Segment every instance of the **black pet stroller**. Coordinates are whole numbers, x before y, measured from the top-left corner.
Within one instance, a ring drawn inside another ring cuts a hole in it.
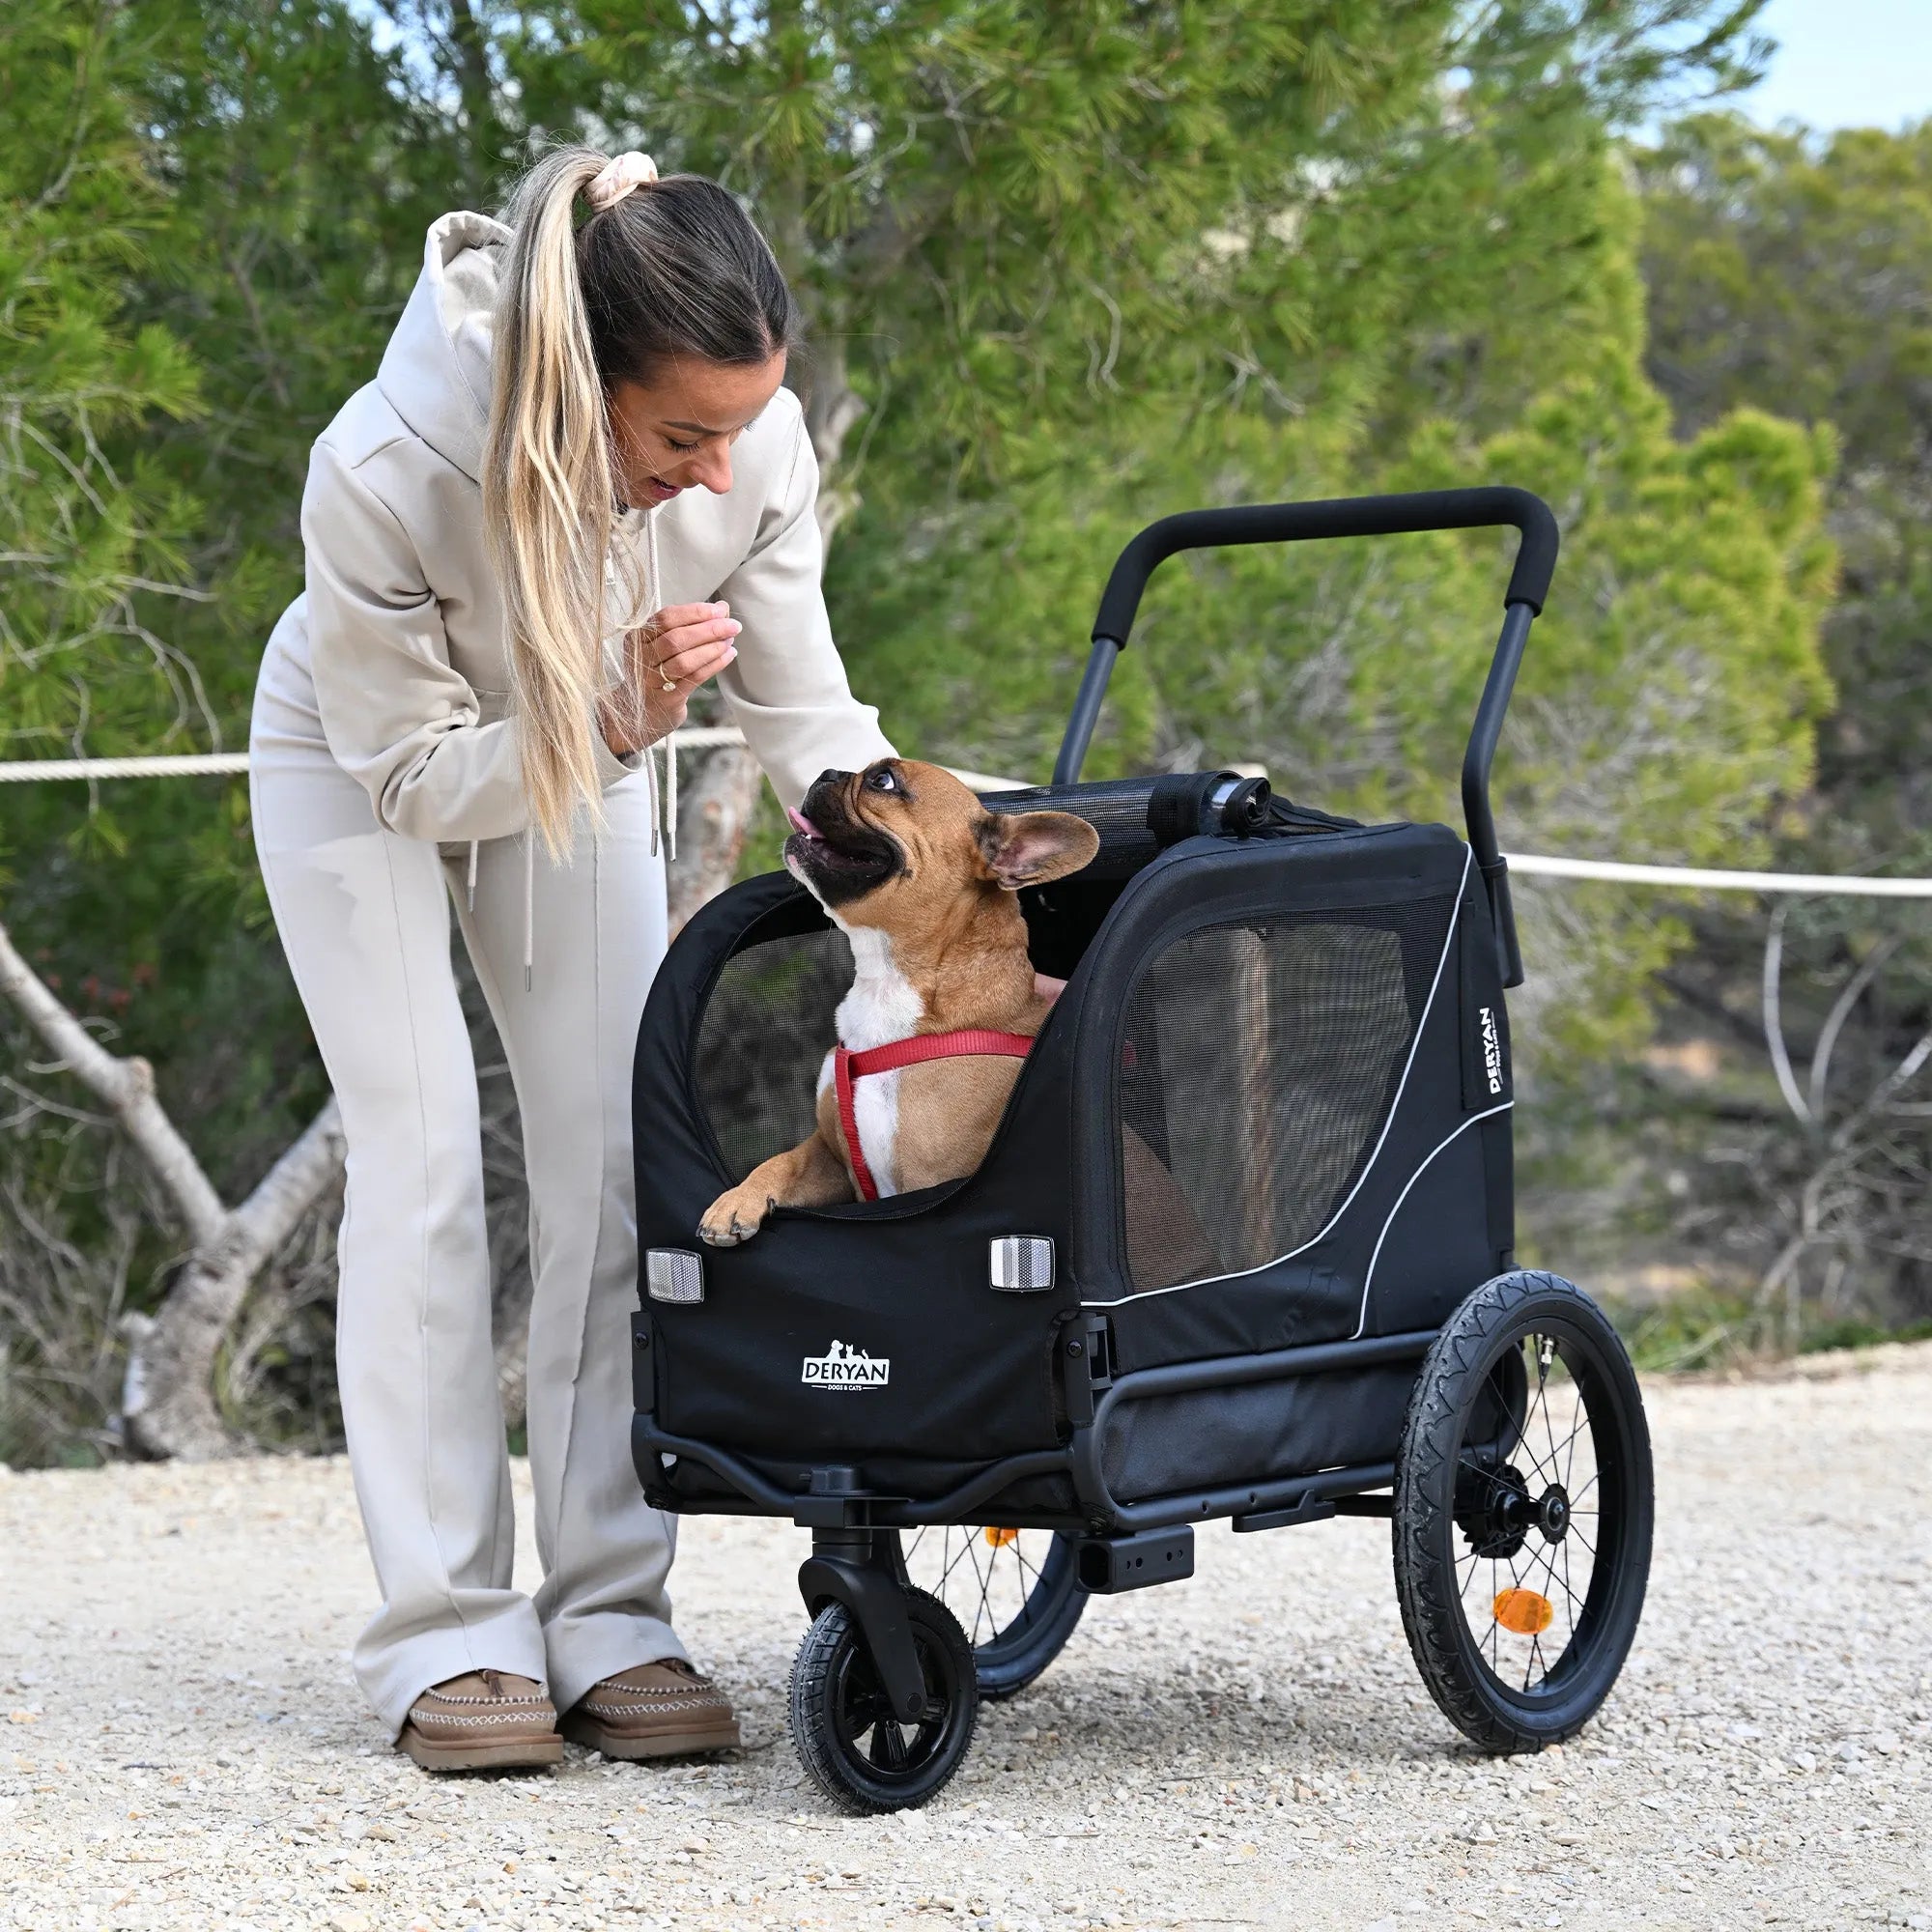
[[[1066,1643],[1088,1598],[1189,1577],[1197,1520],[1254,1532],[1349,1515],[1391,1518],[1396,1589],[1417,1667],[1449,1719],[1489,1750],[1528,1750],[1577,1732],[1611,1690],[1633,1638],[1647,1580],[1653,1509],[1649,1441],[1636,1381],[1612,1327],[1575,1286],[1513,1267],[1512,1089],[1504,991],[1522,978],[1487,779],[1520,660],[1556,561],[1555,520],[1528,492],[1492,488],[1182,514],[1144,529],[1114,567],[1052,785],[984,797],[995,811],[1050,807],[1088,818],[1102,842],[1084,872],[1022,895],[1035,965],[1066,980],[980,1168],[964,1181],[866,1204],[781,1211],[740,1248],[704,1249],[693,1231],[715,1196],[810,1129],[815,1081],[853,966],[845,941],[785,873],[746,881],[703,908],[673,945],[644,1010],[635,1068],[641,1293],[635,1324],[635,1461],[649,1500],[668,1510],[785,1516],[813,1533],[798,1580],[812,1621],[792,1670],[791,1729],[807,1768],[832,1800],[856,1812],[921,1804],[951,1779],[972,1740],[979,1701],[1030,1684]],[[1082,784],[1078,775],[1108,681],[1153,567],[1186,548],[1488,526],[1520,531],[1502,630],[1462,773],[1467,842],[1440,825],[1363,825],[1297,806],[1233,772]]]

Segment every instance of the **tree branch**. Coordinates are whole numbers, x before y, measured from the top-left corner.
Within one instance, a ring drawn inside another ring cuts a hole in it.
[[[1794,1075],[1782,1029],[1780,1010],[1780,987],[1785,908],[1781,902],[1772,916],[1764,952],[1761,997],[1764,1035],[1779,1088],[1794,1117],[1807,1128],[1814,1124],[1811,1114]]]
[[[0,986],[58,1056],[61,1069],[71,1072],[105,1103],[168,1192],[197,1246],[218,1239],[229,1218],[224,1206],[194,1154],[156,1097],[152,1065],[139,1056],[122,1060],[106,1052],[35,974],[14,946],[4,924],[0,924]]]

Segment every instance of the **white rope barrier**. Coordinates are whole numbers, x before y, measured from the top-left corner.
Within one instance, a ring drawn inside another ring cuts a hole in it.
[[[246,753],[141,757],[48,759],[0,763],[0,783],[41,781],[179,777],[243,774],[249,766]]]
[[[0,762],[0,782],[241,775],[247,771],[250,762],[246,752],[218,753],[31,760]],[[671,734],[671,742],[678,751],[696,751],[744,743],[742,732],[731,726],[684,728]]]
[[[1684,891],[1720,891],[1900,898],[1932,898],[1932,879],[1787,873],[1677,867],[1508,853],[1510,869],[1521,875],[1647,885]],[[0,782],[240,775],[249,768],[247,753],[35,760],[0,762]],[[696,751],[745,743],[742,733],[734,726],[685,727],[670,736],[675,751]],[[1027,789],[1027,781],[949,767],[975,791]]]
[[[1683,867],[1531,855],[1505,854],[1512,873],[1663,886],[1679,890],[1705,890],[1907,898],[1932,898],[1932,879],[1873,877],[1861,875],[1823,875]]]

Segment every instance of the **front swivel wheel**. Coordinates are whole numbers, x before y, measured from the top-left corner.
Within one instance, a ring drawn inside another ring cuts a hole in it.
[[[944,1605],[922,1590],[906,1592],[906,1611],[926,1691],[926,1706],[918,1719],[901,1720],[893,1710],[855,1615],[845,1604],[834,1602],[818,1612],[803,1639],[792,1669],[789,1705],[792,1739],[809,1775],[840,1808],[860,1815],[922,1806],[950,1781],[964,1759],[977,1723],[979,1696],[974,1652],[957,1620]]]

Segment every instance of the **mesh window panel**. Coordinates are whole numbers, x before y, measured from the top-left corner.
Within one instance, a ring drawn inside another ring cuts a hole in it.
[[[835,1009],[852,984],[854,968],[849,944],[836,927],[751,946],[726,961],[703,1013],[694,1064],[699,1101],[734,1182],[745,1178],[759,1162],[803,1141],[813,1130],[818,1071],[836,1037]]]
[[[1081,876],[1093,878],[1124,878],[1156,857],[1159,847],[1147,823],[1148,805],[1155,781],[1150,777],[1058,787],[1048,786],[984,794],[980,802],[995,812],[1021,813],[1037,810],[1065,810],[1087,820],[1100,836],[1099,853]]]
[[[1315,912],[1201,928],[1173,942],[1151,962],[1128,1001],[1119,1075],[1122,1176],[1129,1279],[1137,1291],[1254,1268],[1299,1247],[1321,1231],[1361,1174],[1391,1105],[1440,959],[1455,900],[1445,895],[1397,905]]]

